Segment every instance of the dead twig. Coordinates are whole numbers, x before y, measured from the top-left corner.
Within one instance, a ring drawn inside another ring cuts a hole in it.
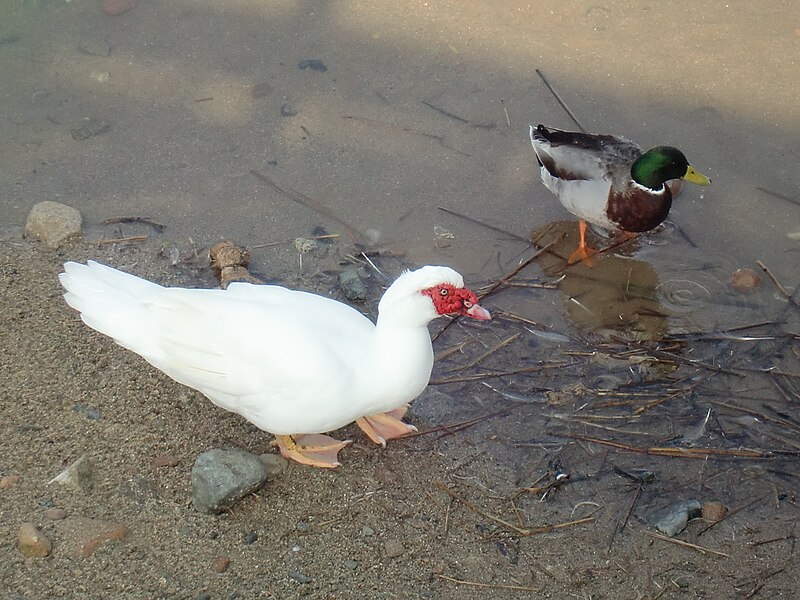
[[[154,228],[159,233],[163,232],[166,228],[165,225],[158,223],[147,217],[131,216],[126,216],[122,217],[115,217],[103,220],[101,224],[108,225],[130,223],[141,223],[146,224]]]
[[[586,131],[576,117],[563,100],[547,80],[541,70],[537,68],[535,71],[545,85],[557,101],[567,114],[579,128],[581,132],[586,133]]]
[[[250,169],[250,173],[282,195],[299,204],[316,212],[321,215],[330,219],[344,227],[354,243],[364,246],[366,238],[363,234],[350,224],[334,214],[330,209],[318,201],[290,188],[282,188],[270,178],[254,169]]]
[[[523,586],[503,584],[490,584],[474,581],[462,580],[454,578],[441,574],[435,574],[438,578],[460,585],[490,589],[500,589],[535,592],[539,592],[540,590],[536,588]]]
[[[760,260],[757,260],[756,263],[767,275],[782,295],[792,304],[796,307],[800,308],[800,307],[793,297],[769,268],[767,265]]]
[[[527,536],[531,534],[531,530],[518,527],[515,525],[501,518],[490,514],[477,507],[476,505],[457,494],[440,481],[434,481],[434,485],[453,499],[461,503],[481,516],[513,531],[522,536]]]
[[[531,241],[527,238],[513,233],[504,229],[488,224],[466,215],[438,205],[438,210],[480,226],[490,230],[510,237],[511,238],[525,243],[531,246]]]
[[[526,367],[513,370],[500,372],[494,371],[480,374],[455,377],[451,377],[444,379],[431,380],[428,385],[442,385],[446,384],[470,382],[521,374],[529,373],[547,369],[573,366],[579,363],[568,362],[570,363],[552,363],[530,367]]]
[[[482,421],[506,412],[508,408],[505,408],[477,417],[456,423],[443,425],[427,430],[414,432],[404,435],[399,439],[406,439],[440,432],[444,432],[451,434],[468,428]]]
[[[521,336],[521,332],[519,332],[500,342],[465,365],[461,366],[458,370],[462,371],[473,367],[477,365],[493,354],[512,343]]]
[[[722,552],[704,547],[678,539],[668,537],[663,535],[648,531],[644,531],[645,534],[651,537],[695,550],[703,554],[713,554],[722,557],[730,557],[730,555]]]
[[[128,242],[140,242],[145,241],[150,237],[146,235],[141,235],[139,236],[134,236],[126,237],[111,239],[103,239],[96,241],[97,245],[116,244]]]
[[[561,437],[580,440],[585,442],[608,446],[622,450],[643,454],[669,457],[699,459],[705,460],[711,458],[727,458],[760,459],[772,458],[770,452],[754,450],[733,450],[706,448],[653,447],[637,447],[618,442],[580,435],[562,433]]]

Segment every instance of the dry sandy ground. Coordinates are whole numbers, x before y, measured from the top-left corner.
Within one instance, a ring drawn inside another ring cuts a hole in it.
[[[191,506],[190,469],[198,454],[212,447],[240,447],[258,453],[266,451],[269,436],[173,382],[133,355],[85,327],[61,299],[56,276],[64,260],[94,257],[170,284],[213,284],[207,267],[172,267],[155,246],[101,248],[87,243],[56,254],[12,235],[0,244],[0,311],[2,315],[0,475],[20,475],[18,484],[0,491],[0,583],[7,598],[481,598],[490,593],[498,598],[796,598],[797,557],[793,535],[798,513],[796,459],[712,461],[639,456],[563,437],[574,433],[607,438],[607,431],[562,423],[551,415],[568,413],[587,401],[575,390],[538,404],[507,402],[476,383],[431,387],[415,404],[411,420],[428,433],[377,450],[352,428],[344,433],[357,441],[342,454],[344,466],[333,473],[292,464],[258,493],[221,516],[200,515]],[[643,520],[650,511],[686,498],[716,500],[741,511],[704,533],[708,523],[694,520],[680,538],[710,550],[701,552],[653,538]],[[127,537],[102,545],[88,558],[74,556],[83,517],[127,526]],[[695,402],[682,400],[634,427],[663,438],[697,416]],[[93,464],[94,486],[88,494],[46,484],[65,465],[83,454]],[[33,522],[54,542],[48,558],[24,558],[16,549],[16,533],[22,522]],[[652,469],[657,479],[638,489],[613,469]],[[570,474],[569,482],[545,494],[556,469]],[[436,427],[485,416],[471,428],[455,431]],[[153,459],[166,453],[177,458],[177,467],[153,467]],[[487,334],[485,329],[458,331],[440,349],[466,336]],[[67,512],[63,521],[45,519],[44,511],[54,506]],[[590,520],[553,531],[535,529],[586,518]],[[228,570],[217,574],[212,565],[221,556],[231,561]],[[318,279],[317,291],[332,289],[333,276]],[[591,383],[592,369],[582,366],[577,379]],[[739,447],[713,436],[710,446]],[[574,383],[575,376],[561,374],[561,384]],[[259,536],[253,544],[243,542],[250,531]],[[545,487],[533,493],[520,490],[534,484]],[[619,527],[635,501],[624,530]]]

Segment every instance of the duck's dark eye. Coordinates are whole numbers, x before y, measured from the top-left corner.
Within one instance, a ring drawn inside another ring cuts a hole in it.
[[[439,292],[442,297],[446,296],[450,293],[449,292],[446,288],[442,288]]]

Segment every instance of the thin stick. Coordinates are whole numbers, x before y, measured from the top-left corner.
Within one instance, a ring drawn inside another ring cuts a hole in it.
[[[792,297],[792,294],[790,294],[773,273],[761,260],[756,260],[758,265],[767,275],[771,280],[775,286],[790,302],[795,303]]]
[[[703,554],[707,554],[708,553],[723,557],[730,557],[730,555],[725,553],[704,547],[678,539],[672,538],[648,531],[644,531],[645,534],[651,537],[664,541],[685,547],[695,550]]]
[[[482,421],[507,411],[507,407],[493,412],[453,424],[446,424],[427,430],[414,432],[404,435],[400,439],[407,439],[424,435],[428,435],[434,433],[443,432],[453,433],[460,431],[476,424]]]
[[[143,223],[152,226],[159,233],[166,229],[165,225],[158,223],[147,217],[131,216],[127,216],[123,217],[115,217],[103,220],[101,224],[108,225],[130,223]]]
[[[579,363],[555,363],[522,368],[508,371],[498,372],[492,372],[481,374],[453,377],[443,379],[431,380],[428,385],[442,385],[447,384],[480,381],[488,379],[503,377],[519,374],[524,374],[546,369],[573,366]]]
[[[460,585],[482,588],[493,589],[502,589],[535,592],[539,592],[540,590],[536,588],[522,586],[503,584],[490,584],[472,581],[456,579],[442,574],[435,574],[438,578]]]
[[[421,103],[445,116],[466,124],[470,124],[468,120],[464,118],[447,111],[445,109],[441,108],[426,100],[422,100]]]
[[[115,244],[129,242],[139,242],[147,240],[149,236],[145,235],[138,236],[134,236],[112,239],[102,239],[95,242],[99,245],[111,244]]]
[[[583,133],[586,133],[586,131],[577,118],[547,80],[541,70],[537,68],[534,70],[558,102],[568,115]]]
[[[764,188],[756,185],[755,189],[773,197],[789,202],[796,205],[800,205],[800,201],[798,201],[792,198]]]
[[[498,517],[492,515],[482,510],[472,503],[464,498],[460,496],[450,489],[440,481],[434,481],[434,485],[455,500],[463,504],[481,516],[505,527],[523,536],[527,536],[531,534],[531,530],[518,527],[515,525]]]
[[[354,242],[363,245],[365,238],[363,234],[354,227],[336,215],[327,207],[318,201],[290,188],[284,189],[277,185],[272,179],[251,168],[249,172],[275,190],[293,201],[322,215],[338,223],[344,227]]]
[[[510,130],[511,128],[510,119],[508,111],[505,105],[504,99],[502,98],[501,97],[500,102],[502,107],[506,118],[507,125],[507,129]]]
[[[499,233],[503,234],[530,245],[532,243],[529,239],[506,230],[483,222],[469,216],[441,206],[437,206],[438,209],[446,213],[457,217],[493,231]]]
[[[286,244],[293,243],[296,238],[292,238],[294,239],[258,244],[251,247],[254,248],[263,248],[276,246]],[[322,240],[327,239],[338,238],[341,234],[327,234],[323,235],[313,236],[306,239],[317,240]]]
[[[475,366],[493,354],[512,343],[521,336],[521,331],[515,334],[497,344],[464,366],[460,366],[458,370],[465,370]]]
[[[771,453],[762,451],[750,450],[731,450],[707,448],[651,447],[637,447],[618,442],[580,435],[563,433],[561,437],[580,440],[585,442],[608,446],[627,451],[643,454],[680,458],[705,459],[716,457],[761,459],[771,457]]]

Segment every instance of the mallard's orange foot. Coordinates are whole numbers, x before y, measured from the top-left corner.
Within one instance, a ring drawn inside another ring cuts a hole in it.
[[[316,434],[295,435],[277,435],[275,440],[270,445],[278,447],[283,457],[307,465],[324,468],[335,468],[339,466],[338,457],[338,451],[350,444],[351,440],[340,441],[325,435]]]
[[[597,250],[586,245],[586,233],[589,226],[585,220],[581,219],[579,222],[579,246],[568,258],[567,264],[570,265],[580,262],[584,262],[588,267],[593,267],[593,262],[590,257],[597,254]]]
[[[580,246],[569,256],[567,261],[568,265],[576,264],[577,263],[582,262],[589,267],[594,267],[594,262],[591,258],[599,252],[595,249],[584,245],[585,246]]]
[[[378,413],[357,419],[356,423],[373,442],[385,447],[387,440],[399,438],[417,431],[417,427],[403,422],[402,419],[408,409],[408,405],[402,407],[386,413]]]

